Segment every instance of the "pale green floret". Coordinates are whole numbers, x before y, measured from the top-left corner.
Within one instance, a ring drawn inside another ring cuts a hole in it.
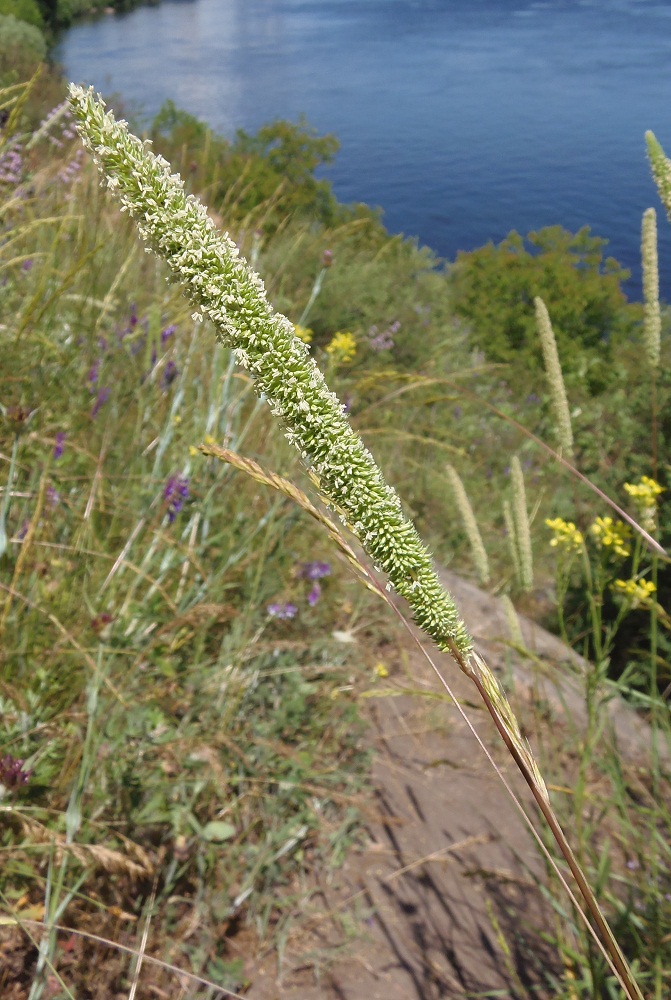
[[[560,446],[565,456],[571,457],[573,450],[573,438],[569,408],[555,337],[548,312],[544,302],[540,297],[535,297],[534,302],[537,327],[540,339],[555,421],[555,429]]]
[[[448,465],[447,470],[456,503],[462,518],[471,549],[475,566],[481,583],[487,585],[490,580],[490,573],[487,555],[474,512],[471,505],[463,483],[454,466]]]
[[[533,585],[533,572],[532,549],[529,520],[528,519],[526,495],[522,468],[518,456],[513,456],[511,464],[511,476],[513,491],[513,512],[515,536],[519,561],[520,575],[520,584],[524,590],[530,591]]]
[[[149,248],[166,261],[175,280],[183,283],[190,302],[214,323],[219,338],[253,374],[256,394],[263,394],[286,428],[286,434],[319,479],[320,489],[356,533],[373,559],[388,575],[393,587],[410,603],[416,622],[445,650],[453,643],[460,652],[468,655],[473,645],[453,602],[439,582],[428,553],[411,523],[404,516],[398,496],[386,483],[372,457],[343,414],[342,405],[332,392],[288,319],[272,311],[261,280],[240,257],[238,249],[228,235],[217,233],[202,204],[193,195],[186,195],[179,175],[171,175],[168,162],[154,154],[94,98],[92,90],[70,87],[70,104],[81,136],[112,191],[133,218]]]

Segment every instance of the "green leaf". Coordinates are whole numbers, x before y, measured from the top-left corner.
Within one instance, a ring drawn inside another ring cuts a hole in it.
[[[204,826],[201,832],[201,836],[206,840],[212,842],[223,842],[231,838],[236,834],[236,828],[229,823],[222,821],[211,821]]]

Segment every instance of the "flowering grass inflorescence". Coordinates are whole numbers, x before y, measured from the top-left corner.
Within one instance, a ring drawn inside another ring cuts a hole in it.
[[[185,192],[180,176],[171,174],[168,162],[154,155],[95,99],[92,90],[70,87],[70,103],[80,134],[113,192],[134,219],[149,249],[165,259],[175,280],[182,282],[199,319],[206,316],[212,320],[222,343],[234,349],[238,363],[251,372],[257,394],[266,398],[274,414],[282,420],[288,440],[294,444],[319,482],[320,490],[386,573],[397,592],[410,602],[416,622],[444,649],[455,647],[463,654],[470,653],[472,642],[451,598],[443,591],[428,553],[412,524],[405,518],[397,494],[386,483],[372,457],[343,415],[342,407],[287,318],[271,310],[261,279],[247,267],[230,237],[218,234],[200,201]]]
[[[565,456],[570,457],[573,452],[573,435],[570,414],[556,341],[547,308],[541,297],[535,297],[536,320],[539,333],[555,420],[555,430],[560,445]]]
[[[656,211],[650,207],[644,212],[642,224],[642,234],[641,251],[643,270],[644,314],[644,341],[649,367],[654,370],[659,366],[660,354],[661,317],[660,313]]]

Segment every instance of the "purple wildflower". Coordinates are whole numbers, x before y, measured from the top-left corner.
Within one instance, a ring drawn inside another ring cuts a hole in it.
[[[162,346],[173,336],[176,330],[176,324],[171,324],[164,329],[161,333],[160,338]]]
[[[63,186],[67,186],[76,179],[82,165],[82,157],[84,153],[84,149],[78,149],[73,157],[60,171],[58,175],[58,179]]]
[[[54,460],[58,460],[62,457],[64,450],[64,444],[66,437],[66,433],[60,430],[56,435],[53,453]]]
[[[10,753],[0,759],[0,783],[8,790],[14,790],[27,783],[32,775],[32,770],[28,769],[24,770],[25,761],[20,759],[14,758]]]
[[[130,349],[133,356],[137,356],[144,348],[146,343],[146,335],[143,335],[133,342]]]
[[[168,519],[170,523],[173,523],[177,515],[182,508],[189,495],[189,488],[188,479],[180,475],[169,477],[163,492],[163,497],[167,504],[168,508]]]
[[[327,268],[331,267],[333,263],[333,254],[331,250],[326,249],[323,253],[322,258],[322,267]]]
[[[106,387],[102,387],[98,392],[95,402],[90,415],[92,420],[95,418],[102,407],[107,401],[110,395],[110,389]]]
[[[0,184],[6,184],[15,186],[19,184],[22,178],[23,164],[23,159],[17,142],[15,141],[0,154]]]
[[[380,331],[376,325],[371,326],[368,332],[367,337],[370,348],[375,352],[379,352],[392,349],[395,345],[394,336],[401,327],[400,321],[394,321],[385,330]]]
[[[98,358],[90,368],[87,374],[86,379],[89,385],[89,389],[92,394],[95,391],[94,386],[98,381],[100,364],[100,360]]]
[[[27,272],[31,270],[33,266],[33,259],[25,259],[22,264],[22,271]]]
[[[60,495],[52,485],[49,485],[46,492],[48,501],[51,508],[53,509],[59,504],[60,500]]]
[[[303,564],[299,575],[306,580],[315,581],[331,574],[331,567],[328,562],[312,561]]]
[[[268,616],[282,620],[287,620],[292,619],[297,615],[298,611],[297,606],[288,602],[286,603],[275,603],[268,605],[267,610]]]
[[[308,594],[307,599],[310,607],[314,607],[318,602],[320,598],[321,594],[321,588],[319,583],[315,581]]]
[[[177,377],[179,373],[178,369],[174,361],[169,360],[166,365],[162,375],[161,385],[164,390],[168,388]]]
[[[19,531],[17,537],[20,541],[24,540],[28,532],[30,526],[30,522],[28,518],[25,518]]]

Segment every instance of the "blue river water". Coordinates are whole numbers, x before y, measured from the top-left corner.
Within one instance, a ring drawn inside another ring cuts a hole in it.
[[[573,230],[585,225],[609,240],[608,252],[633,271],[628,290],[635,298],[640,291],[640,217],[647,206],[659,208],[661,297],[671,299],[671,228],[661,210],[645,156],[644,131],[651,128],[671,155],[671,3],[650,0],[205,0],[164,0],[158,5],[75,25],[63,37],[56,55],[70,78],[121,96],[127,106],[153,115],[167,98],[229,135],[238,127],[252,131],[272,119],[305,116],[319,133],[334,132],[342,144],[336,160],[325,172],[339,198],[382,207],[387,228],[417,238],[445,258],[504,237],[513,227],[522,233],[556,223]]]

